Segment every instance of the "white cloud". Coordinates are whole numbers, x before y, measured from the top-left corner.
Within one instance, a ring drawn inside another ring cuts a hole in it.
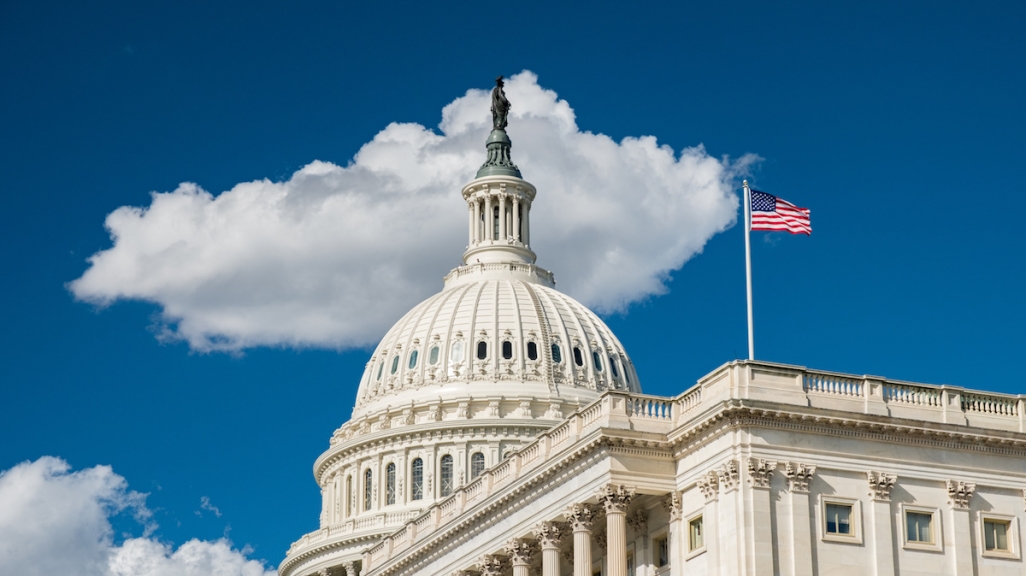
[[[195,350],[237,350],[254,346],[315,346],[344,348],[371,345],[410,307],[441,288],[440,278],[458,263],[466,242],[466,207],[458,193],[485,159],[484,142],[490,127],[488,91],[472,90],[443,108],[440,135],[417,124],[392,123],[362,147],[348,167],[315,160],[284,182],[248,181],[216,196],[189,182],[168,193],[153,193],[149,207],[118,207],[105,221],[115,245],[92,256],[87,271],[68,286],[77,298],[104,306],[120,299],[151,301],[161,306],[161,335],[184,340]],[[677,153],[649,136],[618,141],[579,129],[569,104],[538,85],[536,75],[526,71],[508,80],[506,90],[513,107],[509,128],[515,163],[539,191],[532,213],[532,242],[540,265],[554,271],[561,289],[602,313],[624,310],[630,303],[665,291],[668,275],[701,249],[711,236],[733,225],[737,212],[736,177],[757,157],[748,155],[733,163],[710,156],[700,145]]]
[[[145,504],[145,495],[129,490],[126,481],[106,465],[73,472],[65,461],[52,457],[44,457],[32,462],[26,462],[0,473],[0,565],[5,573],[27,576],[50,576],[54,574],[73,574],[77,576],[274,576],[261,562],[247,558],[248,550],[237,551],[225,540],[210,541],[190,540],[176,549],[150,536],[156,527]],[[119,544],[115,543],[110,517],[121,513],[130,513],[144,526],[142,536],[130,538]]]

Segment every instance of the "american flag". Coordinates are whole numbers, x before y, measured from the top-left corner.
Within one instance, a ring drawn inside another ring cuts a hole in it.
[[[802,234],[811,235],[810,209],[800,208],[782,199],[766,193],[750,189],[751,199],[751,230],[774,231],[787,231],[793,234]]]

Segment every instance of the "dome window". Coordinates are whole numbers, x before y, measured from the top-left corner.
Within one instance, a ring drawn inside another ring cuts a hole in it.
[[[396,503],[396,496],[395,492],[396,484],[396,468],[394,463],[389,463],[386,469],[386,505],[392,505]]]
[[[352,475],[348,475],[346,479],[345,506],[345,517],[352,517],[352,511],[351,504],[353,496],[352,491]]]
[[[561,350],[558,344],[552,343],[551,348],[553,362],[558,364],[562,362]]]
[[[463,341],[455,341],[452,346],[452,352],[451,356],[453,362],[462,362],[463,346]]]
[[[573,355],[576,366],[584,366],[583,357],[580,348],[575,346],[573,349]]]
[[[596,371],[601,372],[602,368],[601,359],[597,351],[593,351],[593,364]]]
[[[537,360],[538,358],[537,346],[535,342],[528,342],[527,347],[527,356],[529,360]]]
[[[609,363],[612,374],[615,378],[619,378],[619,375],[616,361],[613,356],[609,356]]]
[[[438,363],[439,355],[439,346],[433,346],[429,352],[429,364],[434,365]]]
[[[373,475],[372,470],[368,469],[365,471],[364,486],[364,511],[368,511],[371,510],[372,504],[372,479]]]
[[[419,353],[418,354],[418,350],[413,350],[410,354],[409,362],[407,367],[412,370],[416,367]]]
[[[412,461],[411,486],[411,500],[419,500],[423,499],[424,478],[423,471],[423,460],[419,458]]]
[[[393,359],[392,366],[391,364],[390,374],[394,374],[397,372],[400,360],[400,359],[399,355],[396,355]]]
[[[485,459],[484,454],[480,452],[476,452],[471,457],[471,479],[477,478],[485,470]]]
[[[379,365],[379,369],[377,375],[376,380],[380,381],[382,377],[384,368],[385,362],[381,362]]]
[[[445,455],[441,458],[440,465],[440,471],[441,475],[440,486],[440,493],[442,497],[446,497],[452,494],[453,488],[453,457],[450,455]]]
[[[502,344],[502,357],[507,360],[512,359],[513,352],[512,343],[508,341],[504,341]]]
[[[479,341],[477,347],[477,357],[479,360],[483,360],[487,358],[487,343],[483,341]]]

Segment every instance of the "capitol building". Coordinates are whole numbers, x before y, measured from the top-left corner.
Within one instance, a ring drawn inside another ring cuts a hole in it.
[[[461,192],[467,204],[468,246],[460,266],[447,274],[442,291],[414,307],[385,334],[362,374],[351,419],[336,430],[313,469],[323,497],[318,529],[294,541],[279,568],[279,576],[427,576],[935,575],[1023,576],[1023,529],[1026,518],[1026,397],[829,372],[758,361],[729,361],[672,398],[645,395],[627,350],[596,314],[556,289],[552,273],[537,266],[531,246],[531,209],[537,193],[512,161],[505,127],[508,108],[500,80],[493,94],[493,124],[484,165]]]

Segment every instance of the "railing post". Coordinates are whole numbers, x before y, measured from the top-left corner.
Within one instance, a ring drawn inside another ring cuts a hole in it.
[[[962,404],[962,396],[963,390],[958,388],[943,386],[941,390],[942,395],[943,423],[963,425],[967,423],[968,419]]]
[[[882,379],[865,377],[862,384],[864,401],[864,413],[878,415],[888,415],[888,409],[885,402],[884,395],[884,383]]]

